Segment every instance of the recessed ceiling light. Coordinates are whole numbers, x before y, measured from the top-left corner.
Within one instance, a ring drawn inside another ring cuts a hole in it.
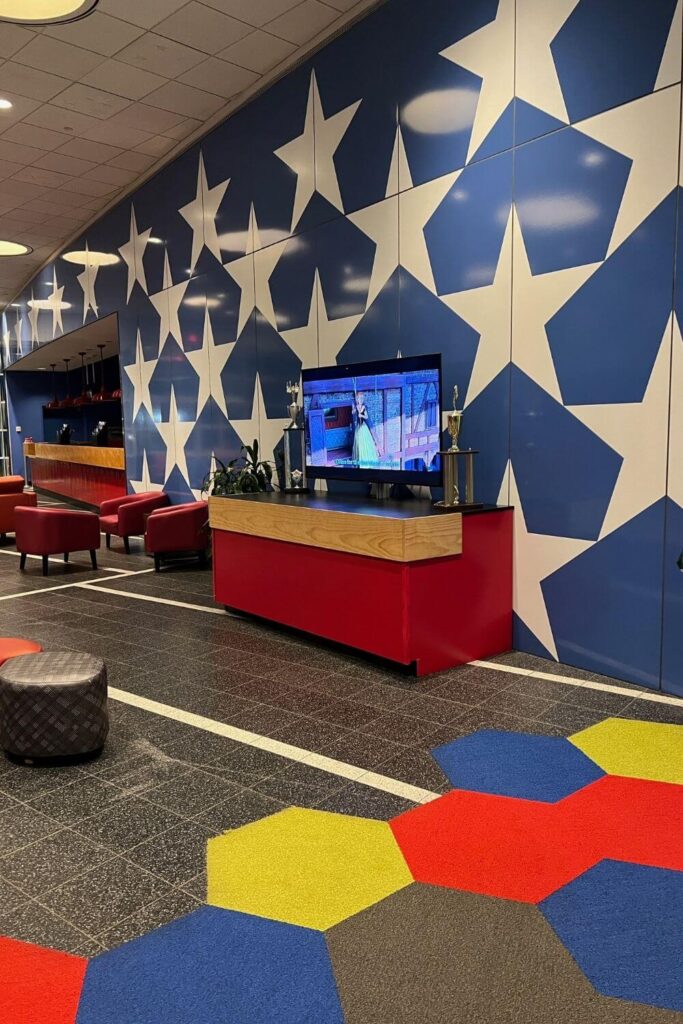
[[[0,257],[4,255],[6,257],[24,255],[33,251],[31,247],[21,243],[7,240],[0,240]]]
[[[119,262],[119,257],[112,253],[84,250],[82,251],[73,251],[63,254],[62,257],[65,261],[85,266],[105,266],[115,264]]]
[[[40,310],[65,310],[71,308],[71,304],[67,302],[61,301],[56,302],[50,299],[32,299],[27,302],[28,308]]]
[[[164,244],[163,239],[156,237],[153,236],[148,239],[149,243],[156,244]]]
[[[12,108],[13,106],[12,102],[8,99],[0,96],[0,110],[7,110]]]
[[[0,0],[0,21],[29,24],[48,24],[59,22],[71,21],[87,16],[95,7],[99,0]]]

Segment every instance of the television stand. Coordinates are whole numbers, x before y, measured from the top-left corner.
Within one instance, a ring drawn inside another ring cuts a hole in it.
[[[419,676],[490,656],[509,650],[512,642],[512,509],[492,506],[450,515],[440,514],[429,501],[380,501],[329,494],[290,495],[274,492],[209,498],[209,516],[212,530],[214,597],[219,604],[411,667]]]
[[[390,501],[392,485],[387,483],[372,483],[371,488],[370,497],[374,500],[383,501]]]

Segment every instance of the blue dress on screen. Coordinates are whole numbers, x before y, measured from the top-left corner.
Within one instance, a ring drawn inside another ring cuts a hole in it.
[[[354,405],[353,414],[354,434],[352,458],[360,467],[377,465],[378,457],[378,451],[372,434],[367,423],[368,415],[366,407],[363,403],[360,407]]]

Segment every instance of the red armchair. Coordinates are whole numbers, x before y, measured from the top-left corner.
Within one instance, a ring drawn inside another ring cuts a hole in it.
[[[22,492],[24,488],[25,482],[23,477],[17,475],[11,476],[0,476],[0,494],[13,494]]]
[[[22,506],[36,507],[37,503],[37,495],[33,492],[28,492],[24,493],[20,491],[16,493],[0,493],[0,543],[4,543],[6,539],[6,534],[15,532],[15,511],[17,507]]]
[[[48,575],[48,555],[63,553],[66,563],[70,552],[89,550],[93,569],[97,569],[96,551],[100,548],[99,522],[96,513],[55,509],[35,508],[20,506],[15,509],[15,524],[16,546],[21,555],[19,569],[24,570],[27,554],[42,556],[42,567],[44,576]]]
[[[154,556],[155,570],[160,572],[162,556],[173,554],[194,554],[199,558],[200,564],[204,564],[209,540],[208,505],[204,500],[161,509],[154,512],[147,519],[145,538],[145,549]]]
[[[106,534],[106,548],[110,547],[112,533],[122,538],[126,554],[130,554],[129,536],[142,536],[145,532],[145,518],[152,512],[169,504],[169,497],[163,492],[150,491],[137,494],[131,494],[118,498],[105,501],[100,505],[100,530]]]

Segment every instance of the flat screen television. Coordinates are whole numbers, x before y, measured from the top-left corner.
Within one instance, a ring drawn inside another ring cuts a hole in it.
[[[441,356],[435,354],[302,370],[302,388],[307,476],[313,478],[441,486]]]

